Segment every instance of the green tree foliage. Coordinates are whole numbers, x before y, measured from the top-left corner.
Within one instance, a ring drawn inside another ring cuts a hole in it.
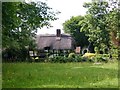
[[[120,25],[120,10],[119,12],[120,9],[118,7],[119,2],[117,2],[118,1],[116,0],[116,2],[110,2],[112,3],[110,5],[114,7],[112,8],[113,7],[109,8],[113,10],[110,10],[110,11],[107,17],[107,21],[108,29],[110,32],[111,38],[113,42],[116,46],[119,46],[120,44],[120,29],[119,31]]]
[[[78,23],[83,26],[82,27],[80,30],[81,32],[85,32],[85,34],[90,38],[88,39],[89,41],[94,43],[94,46],[96,46],[100,49],[99,50],[103,48],[109,47],[109,31],[108,33],[106,26],[107,28],[106,21],[106,14],[108,13],[107,11],[108,3],[106,2],[102,2],[98,0],[94,1],[96,0],[93,0],[92,3],[85,3],[84,6],[86,8],[88,8],[87,14],[81,22]]]
[[[107,21],[108,29],[110,33],[110,37],[113,44],[113,46],[114,44],[118,51],[118,58],[120,61],[120,1],[119,0],[115,0],[115,1],[110,0],[110,4],[109,8],[110,6],[109,10],[109,14],[107,16]]]
[[[94,42],[94,45],[98,47],[99,51],[102,47],[103,49],[107,47],[109,47],[110,48],[114,46],[110,44],[112,43],[111,42],[115,45],[118,51],[118,57],[120,60],[120,29],[119,31],[120,25],[120,11],[119,6],[120,8],[120,1],[118,0],[100,1],[102,0],[92,0],[92,2],[90,3],[85,3],[84,6],[86,8],[88,8],[87,14],[84,19],[84,20],[79,23],[79,24],[83,26],[82,27],[80,31],[85,32],[85,34],[89,37],[89,41],[92,42]]]
[[[80,16],[75,16],[77,17],[72,17],[68,20],[63,23],[63,28],[65,32],[66,33],[67,33],[71,34],[74,38],[76,42],[76,45],[79,46],[83,47],[88,45],[88,37],[85,36],[84,32],[80,32],[81,25],[80,27],[79,22],[84,19],[84,17]]]
[[[29,3],[23,2],[3,2],[2,5],[2,45],[4,50],[7,50],[2,53],[7,57],[9,57],[13,59],[17,57],[19,57],[19,58],[24,56],[26,51],[25,50],[26,46],[29,46],[29,48],[35,48],[35,37],[37,32],[37,28],[41,28],[45,26],[48,27],[50,27],[51,26],[49,21],[53,21],[57,19],[56,16],[57,12],[53,12],[52,9],[53,8],[48,7],[46,3],[42,2],[33,2]]]
[[[3,44],[3,48],[8,48],[12,47],[17,48],[21,48],[26,46],[31,45],[34,39],[33,38],[35,35],[37,31],[37,28],[43,28],[41,27],[45,26],[49,27],[50,25],[49,21],[55,20],[58,18],[55,18],[56,13],[50,10],[52,9],[48,7],[46,3],[40,2],[35,3],[33,2],[29,3],[21,2],[3,2],[2,5],[2,26]]]

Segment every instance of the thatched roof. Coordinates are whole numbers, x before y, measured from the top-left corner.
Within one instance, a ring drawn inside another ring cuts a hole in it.
[[[74,41],[72,37],[68,34],[61,34],[61,37],[57,37],[56,35],[52,34],[50,35],[41,35],[37,36],[37,45],[38,49],[45,49],[43,48],[48,47],[52,50],[53,49],[58,49],[56,50],[61,49],[74,49]]]

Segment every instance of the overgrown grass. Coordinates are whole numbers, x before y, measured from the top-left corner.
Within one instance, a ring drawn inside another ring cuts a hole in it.
[[[3,81],[2,86],[3,84],[3,88],[91,88],[117,88],[118,86],[118,63],[116,62],[110,62],[108,63],[97,64],[89,63],[3,63],[2,67],[3,71],[3,75],[2,77]]]

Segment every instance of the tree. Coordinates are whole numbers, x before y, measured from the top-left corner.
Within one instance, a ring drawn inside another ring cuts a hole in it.
[[[37,32],[37,28],[41,28],[45,26],[48,27],[50,27],[51,26],[49,21],[53,21],[57,19],[55,16],[56,16],[57,12],[53,12],[52,9],[53,8],[48,7],[46,3],[42,2],[33,2],[29,3],[23,2],[3,2],[2,5],[2,43],[3,49],[21,49],[25,49],[26,46],[29,46],[31,48],[35,47],[35,36]]]
[[[30,3],[20,2],[3,2],[2,5],[2,26],[3,44],[3,48],[15,47],[18,48],[24,47],[28,45],[30,45],[29,44],[35,35],[37,31],[37,28],[42,28],[44,26],[48,26],[49,28],[50,24],[49,21],[58,19],[56,18],[55,17],[55,13],[51,11],[51,7],[50,9],[46,4],[46,3],[41,2],[33,3],[35,2]]]
[[[85,36],[84,32],[80,32],[81,25],[80,27],[79,22],[84,19],[84,17],[80,16],[75,16],[77,17],[72,17],[68,20],[63,23],[63,29],[65,32],[66,33],[72,34],[71,35],[71,37],[72,35],[75,40],[77,46],[81,46],[82,49],[83,47],[88,45],[88,43],[89,43],[87,39],[89,39]]]
[[[110,40],[109,35],[109,31],[108,33],[106,26],[107,28],[106,21],[106,14],[108,13],[107,9],[108,5],[108,2],[104,2],[104,1],[102,2],[98,0],[93,0],[92,3],[85,3],[84,6],[86,8],[88,8],[87,14],[84,19],[85,20],[82,20],[79,24],[83,27],[79,30],[82,32],[86,32],[84,33],[89,37],[88,41],[89,39],[89,42],[93,42],[94,46],[97,46],[100,52],[100,50],[110,47],[109,46],[109,42]]]
[[[109,8],[110,6],[109,11],[107,18],[107,23],[108,29],[110,33],[111,40],[113,44],[113,46],[114,44],[117,49],[118,51],[118,60],[120,60],[120,29],[119,31],[120,27],[120,11],[119,4],[120,6],[120,1],[116,0],[114,1],[110,0],[110,4]]]

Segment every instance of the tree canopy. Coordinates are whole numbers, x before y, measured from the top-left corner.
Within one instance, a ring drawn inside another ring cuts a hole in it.
[[[75,16],[77,17],[72,17],[68,20],[63,23],[63,29],[65,33],[67,33],[72,34],[70,35],[74,37],[72,38],[74,38],[76,42],[76,46],[81,46],[82,49],[83,47],[88,45],[89,44],[88,39],[89,38],[85,36],[84,32],[80,32],[81,25],[79,25],[79,22],[85,18],[82,16]]]
[[[84,20],[79,23],[79,24],[83,26],[82,27],[80,30],[81,32],[85,32],[85,36],[86,34],[89,38],[89,41],[92,42],[94,42],[94,45],[98,47],[99,50],[103,49],[107,47],[109,48],[113,47],[113,45],[117,46],[119,60],[120,58],[120,29],[119,31],[120,25],[120,11],[119,7],[120,3],[119,0],[116,0],[112,1],[114,0],[104,1],[96,0],[92,0],[92,2],[90,3],[85,3],[84,6],[86,8],[88,8],[87,15],[86,15]]]
[[[109,36],[108,38],[109,34],[108,31],[106,27],[107,27],[106,21],[106,17],[107,13],[108,13],[106,8],[108,7],[108,3],[106,2],[94,1],[91,3],[85,3],[84,6],[86,8],[88,8],[87,15],[86,15],[84,20],[79,23],[81,26],[82,24],[82,27],[80,31],[83,32],[87,33],[86,34],[89,38],[88,40],[91,42],[93,42],[95,46],[96,46],[100,49],[104,47],[109,47]]]
[[[53,8],[48,7],[46,3],[42,2],[32,2],[28,3],[24,2],[2,2],[2,44],[3,50],[2,55],[4,59],[11,60],[25,60],[30,57],[27,55],[29,55],[27,50],[35,49],[36,47],[36,35],[38,28],[41,28],[45,26],[48,27],[50,27],[50,21],[53,21],[57,19],[56,16],[58,12],[55,12],[51,9]]]
[[[76,16],[77,17],[72,17],[71,19],[66,21],[63,25],[64,29],[65,32],[69,33],[75,37],[76,42],[80,43],[82,41],[78,42],[78,41],[83,39],[86,37],[82,37],[79,32],[78,29],[88,37],[89,38],[87,38],[89,42],[94,44],[94,47],[97,47],[98,51],[105,51],[105,49],[111,49],[114,45],[117,49],[118,51],[118,55],[120,58],[119,52],[120,54],[120,29],[119,31],[120,25],[120,10],[119,6],[120,4],[119,0],[112,0],[106,1],[96,0],[92,0],[92,2],[86,3],[84,3],[83,7],[88,9],[86,15],[82,17]],[[78,33],[75,33],[76,32]]]
[[[111,1],[110,3],[111,7],[110,9],[106,20],[107,20],[107,23],[108,29],[110,32],[111,39],[114,45],[118,46],[116,47],[120,46],[120,29],[119,31],[120,27],[120,10],[119,6],[120,2],[117,0],[115,2]]]
[[[3,48],[12,48],[10,47],[18,48],[22,48],[26,46],[31,46],[33,43],[35,35],[37,31],[37,28],[41,28],[45,26],[49,27],[51,26],[49,22],[49,21],[53,21],[57,19],[55,16],[56,16],[57,12],[53,12],[52,9],[53,8],[48,7],[46,3],[42,2],[33,2],[29,3],[21,2],[3,2],[2,5],[2,42],[3,40],[2,44]]]

